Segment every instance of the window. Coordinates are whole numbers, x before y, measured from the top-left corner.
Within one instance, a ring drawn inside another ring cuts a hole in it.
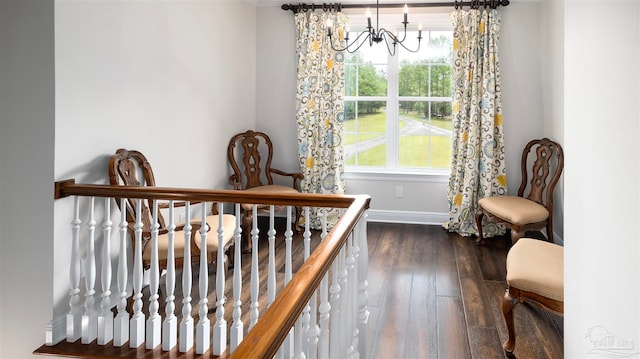
[[[452,108],[451,78],[452,72],[452,30],[423,30],[420,52],[412,53],[399,47],[396,56],[390,56],[384,42],[370,46],[366,43],[354,54],[345,53],[345,119],[344,126],[345,164],[348,172],[407,173],[428,173],[449,168],[451,152]],[[408,40],[417,38],[417,32],[408,31],[407,36],[407,48],[417,48],[417,40],[413,44]]]

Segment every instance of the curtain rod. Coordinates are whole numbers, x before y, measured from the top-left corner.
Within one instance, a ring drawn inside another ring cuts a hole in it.
[[[508,0],[484,0],[454,1],[450,2],[411,3],[409,4],[412,8],[433,7],[448,7],[461,8],[465,6],[472,8],[486,7],[495,8],[498,6],[508,6],[511,2]],[[297,4],[284,4],[280,7],[286,11],[290,10],[294,13],[301,11],[315,10],[332,11],[341,11],[342,9],[353,8],[360,8],[375,7],[377,4],[352,4],[328,3],[314,4],[299,3]],[[404,7],[404,3],[395,3],[391,4],[379,4],[378,8],[399,8]]]

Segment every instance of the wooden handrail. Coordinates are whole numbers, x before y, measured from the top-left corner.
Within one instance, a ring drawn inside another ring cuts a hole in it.
[[[99,184],[76,184],[74,179],[55,182],[54,198],[58,199],[70,196],[84,196],[122,198],[141,198],[157,200],[175,200],[179,201],[241,203],[340,208],[346,209],[332,229],[318,245],[275,299],[240,344],[229,357],[234,358],[262,358],[273,357],[281,346],[293,325],[319,286],[322,279],[328,272],[337,256],[365,212],[369,208],[371,199],[369,195],[333,195],[296,193],[283,195],[275,195],[265,192],[234,190],[219,190],[164,187],[103,185]]]
[[[298,193],[284,194],[274,194],[267,192],[235,190],[218,190],[166,187],[104,185],[98,184],[76,184],[74,179],[55,182],[54,193],[54,200],[74,195],[85,196],[123,198],[142,198],[158,200],[165,200],[219,202],[262,204],[287,205],[345,208],[349,207],[354,201],[357,196],[347,195],[313,194]]]
[[[365,210],[369,207],[370,197],[366,195],[354,196],[353,205],[348,208],[334,227],[302,265],[291,280],[279,294],[264,314],[229,358],[270,358],[274,356],[288,334],[288,329],[292,327],[325,275]]]

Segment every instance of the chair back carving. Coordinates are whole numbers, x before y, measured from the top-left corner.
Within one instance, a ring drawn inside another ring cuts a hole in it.
[[[563,170],[564,160],[562,147],[557,143],[547,138],[543,138],[530,141],[523,150],[521,163],[522,179],[518,192],[518,196],[523,197],[541,204],[548,208],[553,208],[553,192]],[[525,196],[525,189],[529,192]]]
[[[122,149],[118,149],[115,154],[111,157],[109,165],[109,177],[111,185],[138,186],[155,186],[155,180],[151,166],[144,155],[138,151]],[[150,238],[151,224],[152,219],[151,210],[154,204],[153,200],[143,200],[141,210],[143,238]],[[126,208],[127,221],[131,225],[135,223],[136,219],[137,199],[127,199]],[[165,222],[159,210],[158,212],[158,221],[161,229],[165,228]],[[118,197],[116,205],[120,206],[120,200]]]
[[[271,165],[273,153],[273,146],[269,136],[262,132],[249,130],[238,134],[231,138],[228,148],[228,159],[233,171],[228,181],[233,185],[235,189],[245,189],[273,184],[272,172]],[[261,158],[261,150],[264,151],[265,158]]]

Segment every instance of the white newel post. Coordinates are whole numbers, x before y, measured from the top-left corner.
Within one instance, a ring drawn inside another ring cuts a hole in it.
[[[183,299],[182,319],[180,323],[179,334],[179,351],[184,353],[190,350],[193,346],[194,320],[190,313],[192,308],[191,301],[191,285],[192,281],[191,264],[190,238],[191,234],[191,224],[190,203],[186,201],[185,208],[185,212],[186,222],[184,226],[184,247],[183,266],[182,277]]]
[[[97,314],[94,309],[95,299],[95,289],[94,289],[96,273],[95,254],[95,227],[94,208],[95,198],[91,196],[89,207],[89,219],[87,223],[87,229],[88,233],[85,269],[85,286],[86,290],[85,297],[85,309],[82,318],[82,344],[89,344],[97,338]]]
[[[128,276],[126,243],[127,233],[127,228],[128,224],[126,220],[126,199],[122,197],[120,206],[121,210],[121,214],[119,228],[119,246],[118,267],[117,276],[118,298],[117,307],[118,313],[114,321],[114,333],[113,346],[123,346],[129,339],[129,314],[127,308],[127,282]]]
[[[81,221],[79,217],[79,198],[77,195],[74,199],[74,217],[71,223],[72,227],[71,250],[71,258],[69,275],[70,279],[69,304],[69,312],[66,317],[66,334],[68,342],[74,342],[81,337],[82,329],[82,315],[83,309],[80,303],[80,289],[79,287],[81,271],[80,267],[81,265],[79,247],[79,236]]]
[[[251,329],[257,323],[259,316],[259,272],[258,249],[259,230],[257,224],[257,206],[253,204],[252,211],[252,228],[251,232],[252,250],[251,280],[251,313],[250,317],[251,319],[249,329]]]
[[[223,202],[217,202],[219,215],[218,234],[217,268],[216,271],[216,319],[213,330],[213,339],[214,343],[212,351],[212,354],[219,356],[226,350],[227,342],[227,323],[224,317],[224,305],[226,301],[225,296],[225,283],[226,277],[224,261],[224,247],[223,206]]]
[[[111,304],[110,299],[111,293],[110,289],[112,272],[111,263],[111,250],[110,246],[112,225],[111,218],[111,198],[104,198],[105,220],[103,224],[103,245],[102,256],[101,279],[101,286],[102,290],[101,297],[101,310],[98,316],[98,345],[104,345],[113,340],[113,313],[111,310]]]
[[[206,203],[202,202],[201,214],[202,213],[200,232],[200,253],[199,280],[199,294],[200,298],[199,305],[199,320],[196,326],[196,336],[195,340],[196,348],[196,354],[204,354],[210,347],[210,321],[207,316],[208,310],[207,302],[208,303],[207,293],[208,291],[208,265],[207,261],[208,257],[207,236],[206,207]],[[185,261],[190,261],[190,258],[185,257]],[[219,247],[219,252],[222,250]]]
[[[161,335],[161,318],[158,311],[159,309],[158,295],[159,283],[158,236],[159,231],[158,214],[158,205],[157,201],[153,201],[152,215],[151,242],[151,255],[150,278],[149,290],[150,294],[149,301],[149,317],[146,323],[146,349],[153,349],[159,345],[160,345]]]
[[[165,319],[162,325],[162,350],[168,351],[174,348],[177,343],[177,318],[174,313],[175,309],[175,282],[176,278],[175,267],[175,224],[174,201],[169,201],[168,235],[168,241],[167,264],[165,280],[166,286],[166,298]]]
[[[136,208],[136,221],[134,226],[135,234],[133,277],[133,288],[134,292],[133,297],[134,301],[133,310],[133,315],[130,321],[130,334],[129,347],[136,348],[143,344],[145,337],[145,316],[142,310],[143,305],[142,300],[143,269],[142,254],[142,232],[143,226],[141,213],[142,199],[136,199],[137,203]]]
[[[234,247],[235,251],[234,256],[233,293],[233,320],[230,332],[230,352],[233,353],[233,352],[243,339],[244,326],[241,317],[242,313],[241,308],[242,303],[241,299],[242,289],[242,267],[241,258],[242,252],[241,239],[242,231],[240,223],[241,214],[240,209],[240,203],[235,203],[235,215],[236,219],[234,231]]]

